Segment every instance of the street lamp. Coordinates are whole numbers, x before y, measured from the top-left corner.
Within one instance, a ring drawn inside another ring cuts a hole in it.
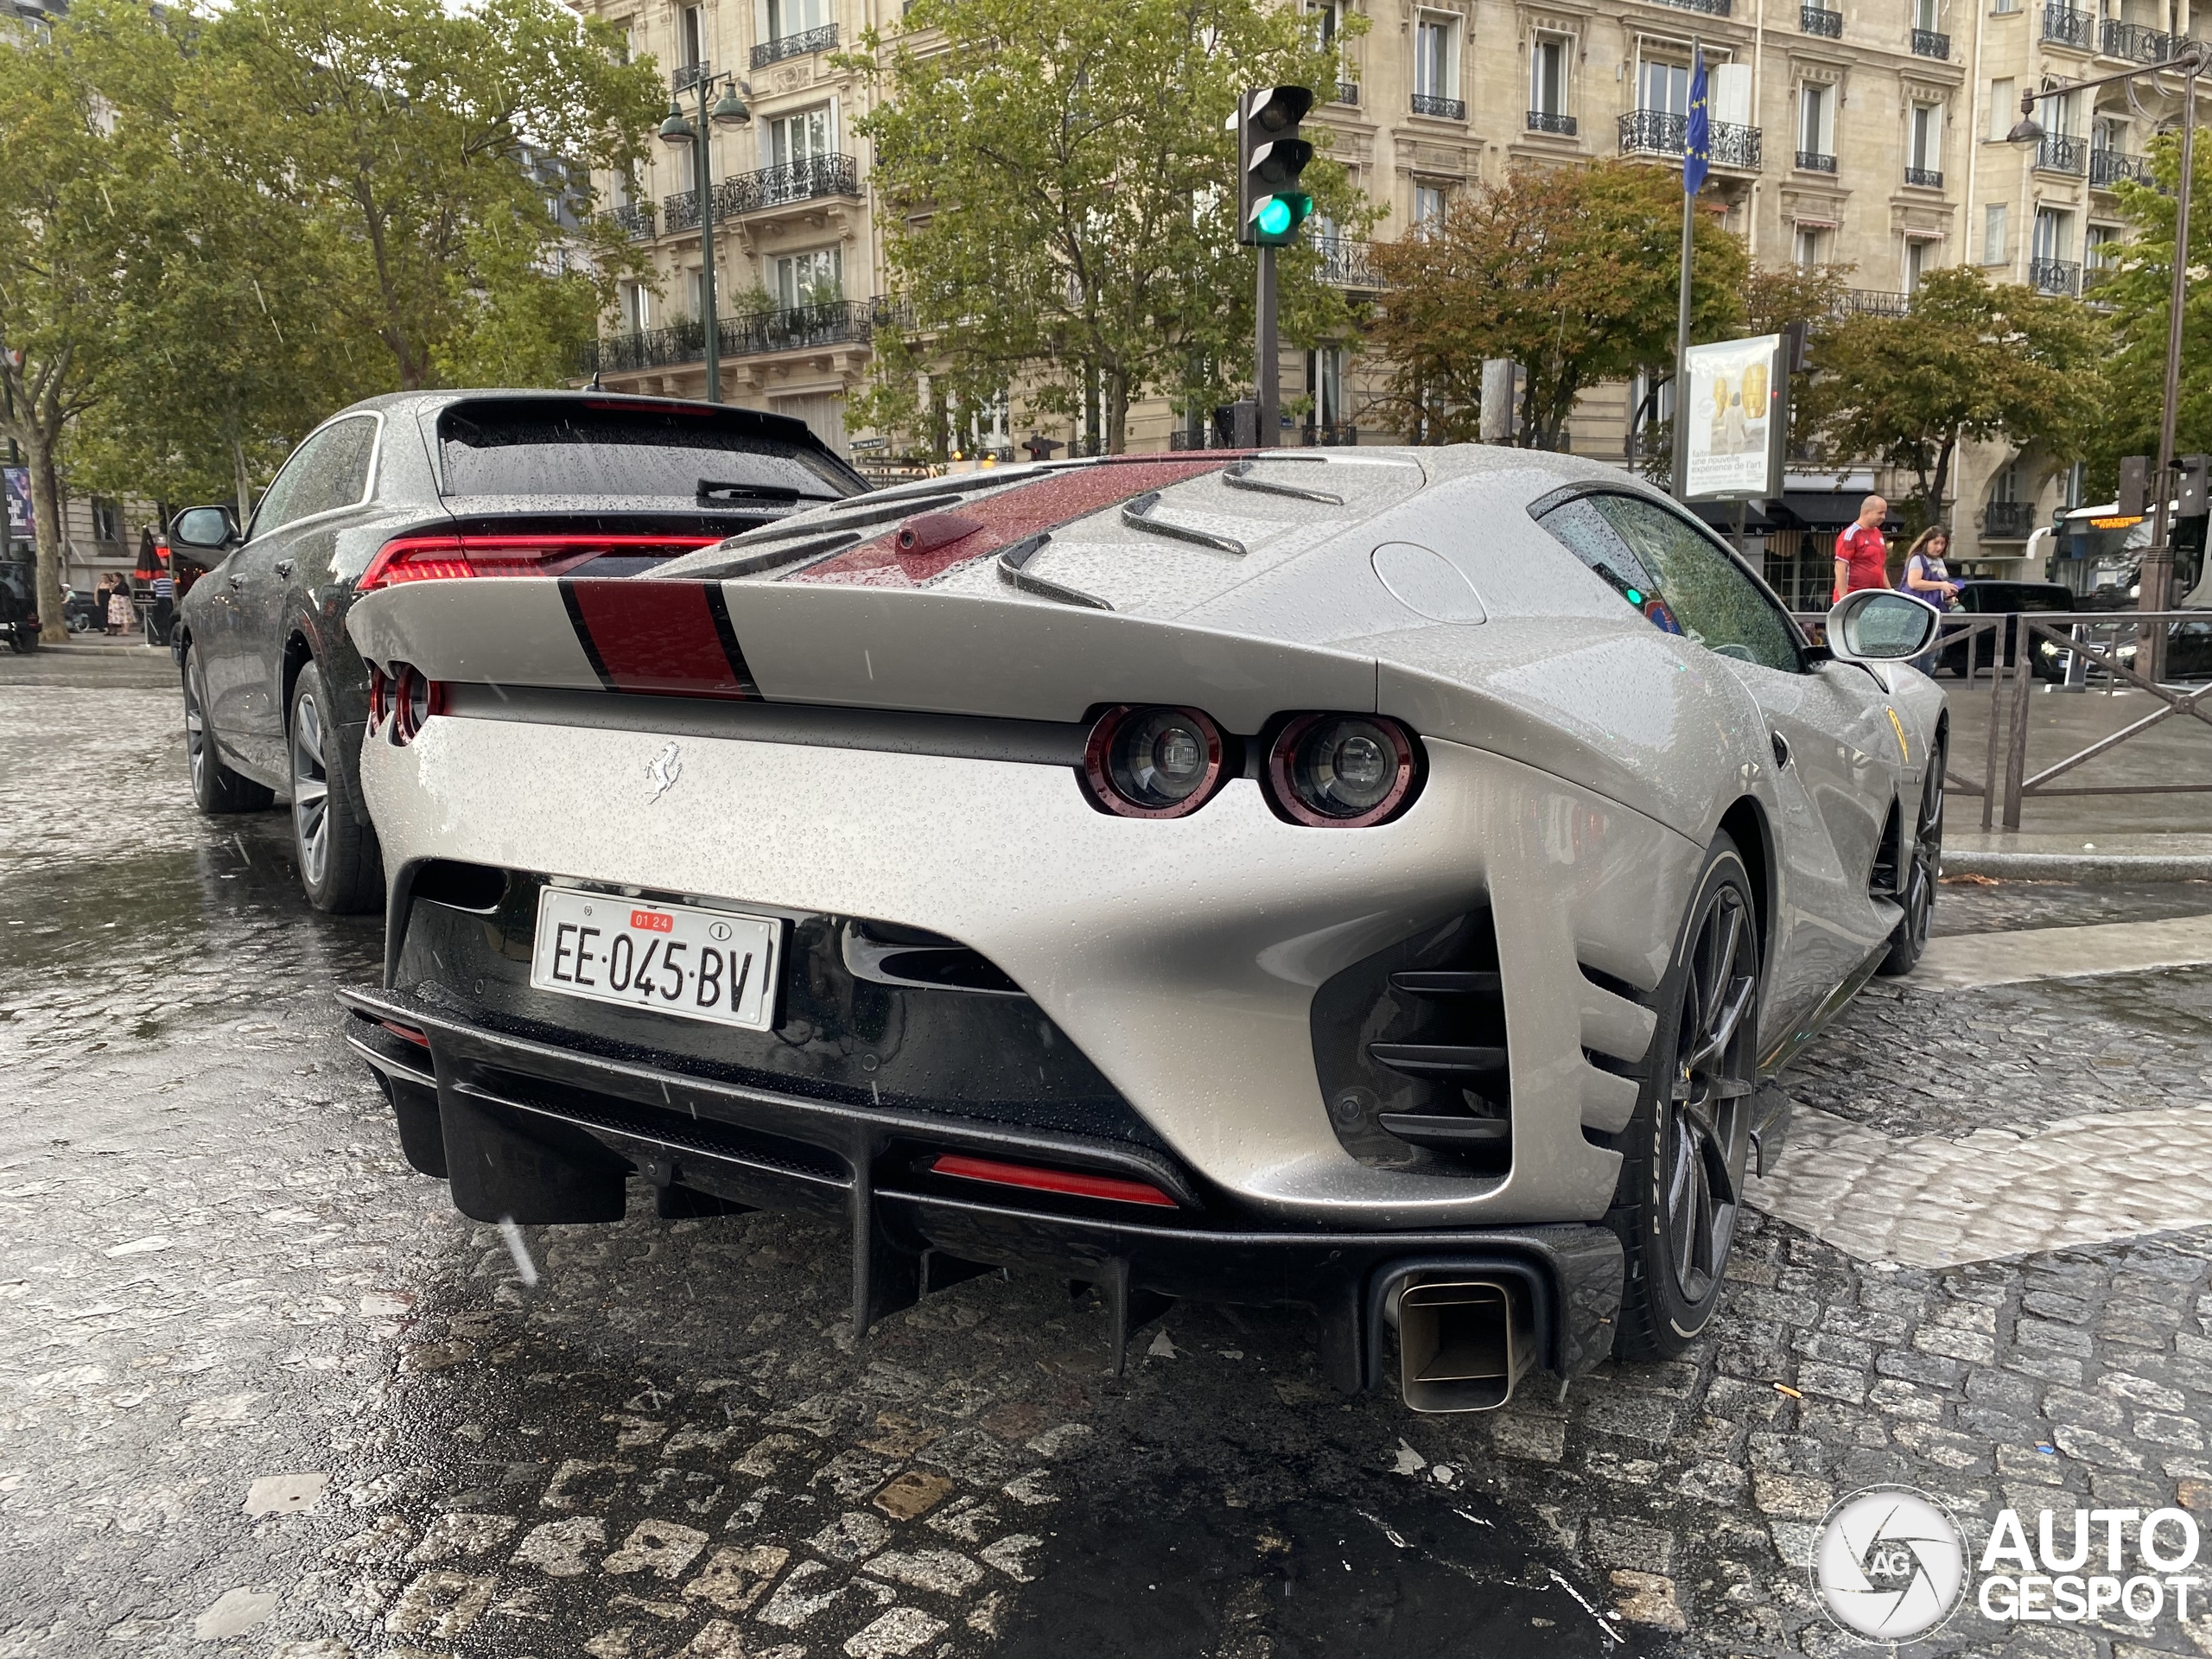
[[[2212,48],[2190,39],[2173,58],[2162,64],[2120,71],[2070,84],[2060,91],[2084,90],[2173,73],[2183,76],[2183,110],[2179,138],[2177,211],[2157,472],[2153,536],[2141,563],[2138,609],[2147,613],[2166,608],[2173,557],[2170,535],[2178,406],[2183,305],[2186,298],[2197,79],[2212,63]],[[2160,626],[2139,631],[2139,662],[2153,684],[2163,677],[2164,629]],[[2031,89],[2021,94],[2021,118],[2007,135],[2008,142],[2022,145],[2040,143],[2046,133],[2033,114],[2037,94]]]
[[[721,400],[710,157],[710,125],[733,130],[749,124],[752,115],[740,95],[739,85],[733,75],[711,75],[703,63],[696,67],[699,118],[696,127],[687,117],[673,92],[668,114],[658,130],[658,137],[674,151],[692,147],[702,258],[701,300],[707,400],[718,404]],[[718,85],[722,94],[709,110],[709,93]]]

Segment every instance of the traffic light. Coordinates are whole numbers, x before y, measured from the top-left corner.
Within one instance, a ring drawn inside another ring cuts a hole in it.
[[[1313,92],[1301,86],[1257,89],[1243,96],[1239,123],[1240,244],[1276,247],[1295,242],[1300,226],[1313,213],[1313,198],[1299,188],[1299,176],[1313,156],[1313,146],[1300,136],[1299,124],[1313,103]]]
[[[2117,517],[2139,518],[2146,516],[2149,499],[2149,456],[2130,455],[2120,458],[2116,506]]]
[[[2180,518],[2205,518],[2212,515],[2212,455],[2193,454],[2178,457],[2179,479],[2177,517]]]

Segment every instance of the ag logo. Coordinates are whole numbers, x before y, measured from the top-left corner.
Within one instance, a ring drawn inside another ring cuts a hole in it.
[[[1910,1487],[1885,1486],[1866,1489],[1842,1500],[1827,1515],[1815,1546],[1812,1565],[1813,1586],[1830,1618],[1847,1630],[1872,1641],[1894,1643],[1920,1637],[1942,1625],[1957,1607],[1963,1589],[1966,1551],[1956,1523],[1933,1499]]]

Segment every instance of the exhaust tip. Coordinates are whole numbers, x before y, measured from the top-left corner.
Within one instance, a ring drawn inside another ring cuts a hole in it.
[[[1434,1414],[1494,1410],[1507,1403],[1520,1376],[1532,1365],[1535,1351],[1533,1314],[1525,1294],[1512,1283],[1478,1280],[1429,1280],[1406,1284],[1386,1309],[1398,1328],[1402,1399],[1409,1409]]]

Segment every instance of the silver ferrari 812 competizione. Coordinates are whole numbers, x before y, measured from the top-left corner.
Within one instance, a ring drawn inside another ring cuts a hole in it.
[[[995,1267],[1039,1269],[1099,1287],[1116,1346],[1175,1297],[1312,1307],[1332,1377],[1357,1389],[1395,1360],[1407,1402],[1422,1411],[1496,1406],[1531,1364],[1570,1376],[1607,1355],[1679,1352],[1713,1315],[1749,1167],[1777,1145],[1755,1088],[1872,974],[1909,968],[1925,939],[1941,838],[1944,701],[1912,668],[1938,619],[1902,594],[1853,594],[1812,645],[1753,570],[1671,501],[1612,468],[1528,451],[1460,448],[1143,455],[936,478],[793,516],[626,579],[397,581],[356,603],[347,626],[376,677],[360,772],[391,877],[385,984],[346,992],[354,1045],[387,1088],[407,1156],[473,1217],[545,1224],[619,1219],[635,1176],[670,1217],[806,1207],[850,1224],[856,1327]]]

